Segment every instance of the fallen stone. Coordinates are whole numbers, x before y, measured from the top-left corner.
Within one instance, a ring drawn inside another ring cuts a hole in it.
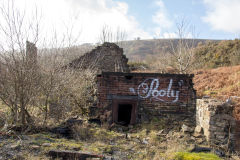
[[[43,143],[42,146],[45,147],[50,147],[52,145],[49,143]]]
[[[195,128],[194,132],[197,133],[203,133],[203,130],[201,126],[197,125]]]
[[[167,135],[163,133],[163,129],[161,130],[155,135],[159,136],[163,136]]]
[[[126,134],[126,138],[129,139],[131,139],[131,135],[130,134]]]
[[[182,132],[186,133],[187,132],[193,132],[193,129],[190,127],[184,124],[182,126]]]
[[[87,160],[87,158],[98,158],[102,159],[105,157],[102,155],[100,155],[84,152],[69,151],[65,150],[64,151],[58,150],[52,150],[48,152],[48,155],[54,159],[57,158],[61,158],[65,160],[79,159],[80,160]]]
[[[41,147],[37,145],[31,145],[31,148],[34,149],[39,149]]]
[[[150,137],[146,137],[146,140],[149,141],[150,139]]]
[[[212,148],[206,147],[202,147],[196,146],[189,152],[198,152],[196,153],[201,152],[211,152],[212,150]]]
[[[11,149],[19,149],[20,147],[20,145],[18,144],[13,144],[8,147]]]
[[[144,138],[142,142],[142,143],[147,145],[148,144],[150,143]]]
[[[135,138],[132,140],[137,143],[140,143],[141,141],[139,139]]]

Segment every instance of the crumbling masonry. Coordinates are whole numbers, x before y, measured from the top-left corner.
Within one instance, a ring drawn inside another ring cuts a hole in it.
[[[235,129],[236,125],[234,116],[233,115],[233,111],[234,107],[229,103],[225,103],[218,100],[217,100],[205,98],[203,99],[198,99],[197,102],[197,106],[196,119],[197,125],[203,128],[203,133],[209,143],[223,147],[227,149],[234,150],[235,146],[236,139],[235,138]]]
[[[123,53],[123,49],[113,43],[107,43],[107,42],[100,46],[96,47],[96,48],[80,57],[80,58],[74,60],[70,63],[69,63],[68,67],[78,69],[92,69],[97,71],[97,73],[106,72],[129,72],[128,61],[126,57]]]

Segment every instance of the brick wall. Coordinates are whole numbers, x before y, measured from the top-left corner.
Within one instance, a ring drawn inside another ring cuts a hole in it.
[[[102,120],[111,123],[114,121],[114,108],[115,103],[125,102],[134,104],[136,106],[134,115],[137,120],[132,122],[139,122],[148,121],[154,117],[159,117],[168,120],[169,125],[174,124],[180,125],[183,123],[188,123],[188,125],[195,125],[195,92],[192,81],[193,75],[173,74],[165,74],[143,73],[131,73],[109,72],[104,72],[97,77],[98,85],[98,108],[101,110]]]

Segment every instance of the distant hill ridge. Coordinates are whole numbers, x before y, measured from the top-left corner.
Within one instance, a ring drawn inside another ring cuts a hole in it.
[[[152,55],[159,54],[163,53],[163,54],[168,52],[172,49],[171,46],[173,43],[173,47],[176,47],[177,43],[178,43],[179,39],[151,39],[149,40],[135,40],[122,42],[122,47],[124,48],[124,52],[129,59],[132,60],[138,59],[141,60],[145,59],[147,55]],[[194,44],[190,46],[196,47],[199,44],[205,44],[209,42],[218,42],[219,40],[200,39],[184,39],[188,44],[192,43]]]
[[[171,45],[172,43],[175,48],[177,44],[179,40],[180,39],[149,39],[147,40],[135,40],[125,41],[117,43],[118,45],[124,49],[124,54],[128,57],[130,61],[141,60],[143,60],[149,55],[163,54],[169,52],[172,46]],[[184,39],[184,41],[191,43],[193,42],[193,45],[191,46],[195,47],[199,44],[205,44],[209,42],[219,42],[220,40],[200,39]],[[88,43],[87,44],[83,44],[78,47],[82,48],[80,47],[87,47],[85,46],[92,47],[93,45]]]

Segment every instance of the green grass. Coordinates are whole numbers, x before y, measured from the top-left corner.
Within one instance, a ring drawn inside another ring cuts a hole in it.
[[[181,152],[177,152],[174,158],[174,160],[221,160],[218,156],[212,153],[197,153]]]

